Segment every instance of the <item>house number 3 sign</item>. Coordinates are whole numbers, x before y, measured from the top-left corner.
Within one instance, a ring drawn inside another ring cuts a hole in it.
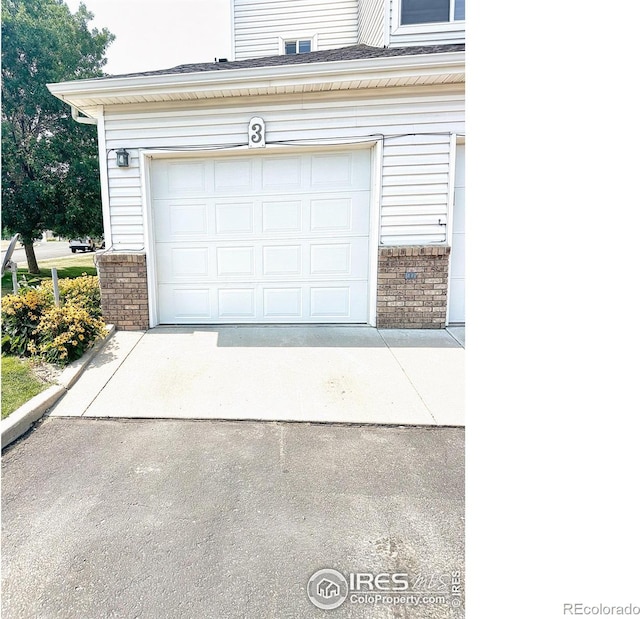
[[[266,130],[265,121],[259,117],[252,117],[249,123],[248,134],[248,144],[249,148],[258,148],[267,146],[265,138]]]

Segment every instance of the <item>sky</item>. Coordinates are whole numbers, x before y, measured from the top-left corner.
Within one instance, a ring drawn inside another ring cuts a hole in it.
[[[230,0],[84,0],[84,4],[95,16],[89,27],[101,28],[105,27],[115,35],[116,39],[107,50],[108,61],[105,67],[105,72],[112,75],[168,68],[181,64],[211,62],[216,58],[231,56]],[[75,13],[81,0],[66,0],[67,5]]]

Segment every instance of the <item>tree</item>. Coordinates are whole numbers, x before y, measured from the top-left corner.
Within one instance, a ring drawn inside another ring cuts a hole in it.
[[[25,247],[30,273],[39,273],[32,242],[48,228],[66,236],[101,234],[102,224],[97,140],[95,127],[76,123],[72,118],[69,106],[52,96],[46,88],[47,83],[99,77],[106,62],[105,51],[115,37],[106,29],[88,29],[88,22],[94,17],[82,3],[74,15],[62,0],[3,0],[2,8],[2,226],[20,234]]]

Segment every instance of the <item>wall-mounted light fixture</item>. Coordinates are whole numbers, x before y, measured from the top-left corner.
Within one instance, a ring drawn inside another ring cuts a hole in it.
[[[123,168],[129,167],[129,154],[126,149],[121,148],[116,151],[116,159],[118,167],[125,167]]]

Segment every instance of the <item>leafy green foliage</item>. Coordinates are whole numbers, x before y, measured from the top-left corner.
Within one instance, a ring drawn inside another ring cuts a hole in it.
[[[105,337],[107,332],[104,322],[100,319],[93,318],[88,311],[72,303],[67,303],[58,307],[54,306],[48,309],[44,314],[34,333],[36,340],[31,348],[32,353],[37,355],[48,362],[60,365],[65,365],[81,357],[86,349],[90,347],[96,339]]]
[[[33,242],[47,228],[64,236],[99,235],[102,230],[96,127],[79,124],[72,120],[70,107],[49,94],[46,84],[61,81],[99,77],[106,61],[105,50],[115,37],[106,30],[89,29],[88,24],[92,16],[82,4],[73,15],[63,0],[5,0],[2,5],[2,170],[3,226],[14,232],[20,233],[28,254]],[[33,254],[29,272],[38,272]]]
[[[60,279],[58,285],[61,304],[72,304],[87,311],[92,317],[97,318],[101,317],[102,313],[100,301],[100,296],[99,281],[97,276],[90,276],[84,273],[82,276],[72,279]],[[46,281],[41,284],[40,288],[47,294],[53,296],[53,285],[52,281]]]
[[[33,289],[24,289],[17,295],[8,295],[2,298],[2,351],[23,356],[30,354],[30,343],[34,340],[35,330],[47,309],[53,305],[53,296],[50,291],[39,288]]]
[[[45,282],[35,288],[23,288],[17,295],[11,294],[2,298],[2,321],[3,325],[2,344],[3,352],[25,356],[37,356],[49,362],[64,365],[80,357],[93,343],[96,339],[106,336],[106,328],[101,316],[99,285],[97,276],[84,276],[71,280],[60,280],[59,285],[61,302],[59,307],[54,305],[53,287],[51,281]]]

